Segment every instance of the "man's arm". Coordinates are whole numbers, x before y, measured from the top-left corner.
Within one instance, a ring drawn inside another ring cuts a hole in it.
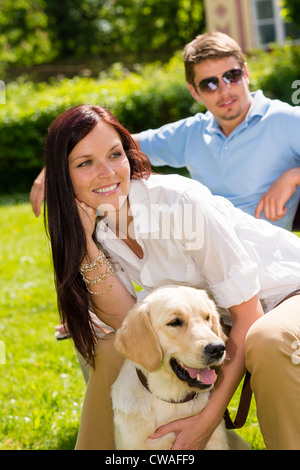
[[[260,218],[263,211],[265,216],[265,217],[271,221],[276,221],[282,219],[286,214],[287,210],[285,206],[288,200],[292,197],[300,183],[300,168],[294,168],[286,171],[273,183],[265,194],[261,198],[256,208],[255,215],[256,218]]]
[[[132,134],[132,137],[134,140],[139,149],[141,150],[139,135],[140,134]]]
[[[31,189],[30,196],[30,200],[33,212],[37,218],[40,214],[41,210],[41,206],[44,199],[45,185],[45,170],[44,168],[35,180]]]

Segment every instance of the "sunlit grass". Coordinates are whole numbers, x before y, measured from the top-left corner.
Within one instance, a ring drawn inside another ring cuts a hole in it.
[[[5,343],[6,360],[5,364],[0,364],[0,449],[74,449],[85,387],[71,340],[57,341],[54,337],[54,326],[58,323],[52,271],[49,254],[49,246],[44,231],[42,218],[35,219],[28,202],[22,204],[22,197],[17,204],[10,205],[8,198],[2,198],[0,202],[6,205],[0,205],[0,221],[0,340]]]

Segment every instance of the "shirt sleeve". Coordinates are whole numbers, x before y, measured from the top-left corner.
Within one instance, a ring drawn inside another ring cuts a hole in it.
[[[287,120],[287,122],[286,143],[287,147],[290,148],[290,151],[295,162],[296,166],[300,166],[300,131],[299,133],[300,125],[300,107],[299,106],[292,108],[291,114]]]
[[[193,118],[188,118],[169,124],[167,124],[157,129],[152,129],[144,131],[139,134],[140,145],[142,150],[149,158],[153,166],[157,166],[168,165],[176,168],[185,167],[185,148],[187,140],[189,137],[189,125],[192,119]]]
[[[208,286],[218,306],[228,308],[248,301],[260,291],[257,260],[252,259],[236,232],[231,213],[235,210],[231,203],[222,198],[218,198],[203,196],[199,197],[199,192],[194,189],[185,192],[181,200],[185,211],[190,206],[188,219],[185,221],[184,242],[186,250],[190,253]],[[189,224],[190,228],[186,226],[189,219]]]

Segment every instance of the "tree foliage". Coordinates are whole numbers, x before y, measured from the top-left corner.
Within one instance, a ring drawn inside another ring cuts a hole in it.
[[[23,65],[49,62],[53,59],[81,58],[97,56],[108,57],[136,54],[151,53],[164,49],[171,52],[179,48],[204,29],[204,0],[38,0],[0,0],[0,35],[1,61]]]
[[[299,27],[300,27],[300,13],[299,0],[282,0],[283,12],[286,19],[293,22],[293,23]]]
[[[0,0],[0,62],[15,63],[25,65],[38,64],[53,59],[52,46],[49,33],[48,20],[45,10],[45,0],[13,0]]]

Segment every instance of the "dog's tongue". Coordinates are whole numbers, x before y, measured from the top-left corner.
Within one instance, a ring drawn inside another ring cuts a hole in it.
[[[200,381],[207,385],[214,383],[216,379],[216,375],[215,371],[209,368],[203,369],[195,369],[187,367],[186,368],[186,369],[191,377],[191,378],[196,379],[198,374]]]

